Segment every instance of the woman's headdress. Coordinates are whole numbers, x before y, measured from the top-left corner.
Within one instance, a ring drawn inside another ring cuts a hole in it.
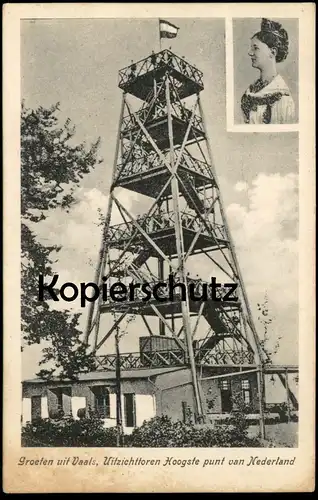
[[[288,35],[286,31],[280,23],[263,18],[261,24],[261,30],[253,36],[257,37],[261,41],[266,44],[271,48],[277,48],[276,62],[280,62],[284,60],[287,56],[289,43],[288,39]]]
[[[280,23],[263,18],[261,24],[261,32],[268,32],[280,38],[285,38],[283,33],[282,32],[282,26]]]

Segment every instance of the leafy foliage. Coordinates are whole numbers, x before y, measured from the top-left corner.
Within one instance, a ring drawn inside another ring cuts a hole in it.
[[[265,293],[264,303],[258,303],[257,306],[259,312],[258,319],[263,328],[263,337],[260,341],[260,345],[265,357],[264,362],[267,364],[272,364],[273,358],[277,353],[279,349],[280,345],[281,336],[278,336],[276,342],[272,348],[269,347],[271,327],[274,318],[270,315],[269,311],[268,302],[268,297]]]
[[[103,447],[107,446],[112,447],[116,446],[116,428],[111,428],[107,429],[103,428],[103,421],[96,415],[92,414],[89,418],[84,418],[77,420],[70,417],[58,420],[40,419],[32,423],[27,423],[22,430],[22,434],[21,445],[27,447]]]
[[[297,412],[290,410],[288,413],[288,407],[286,402],[283,402],[279,403],[273,403],[271,406],[271,412],[279,415],[279,421],[283,423],[290,421],[288,420],[296,422],[298,421],[298,412],[296,411]],[[288,418],[288,414],[289,412],[289,416]]]
[[[22,165],[21,176],[21,208],[22,216],[35,222],[44,217],[44,214],[34,217],[32,210],[43,212],[59,206],[68,209],[75,200],[73,196],[75,188],[85,174],[88,174],[98,161],[97,156],[100,141],[99,139],[87,150],[85,143],[77,145],[71,144],[75,134],[75,129],[68,118],[61,128],[58,123],[59,102],[48,109],[41,107],[35,110],[29,110],[22,102],[21,125],[21,161]],[[64,192],[67,185],[69,186],[69,192]]]
[[[79,315],[72,315],[68,310],[58,311],[49,307],[50,297],[44,302],[38,300],[38,280],[41,273],[49,283],[54,273],[52,267],[61,248],[56,245],[46,246],[41,243],[36,236],[36,225],[47,217],[50,210],[60,207],[67,213],[75,202],[74,191],[80,180],[100,162],[98,158],[99,139],[87,149],[85,143],[74,144],[75,129],[68,118],[62,127],[58,123],[59,103],[47,109],[40,106],[37,110],[29,110],[22,102],[21,121],[21,251],[22,255],[21,274],[22,281],[21,304],[21,325],[25,344],[30,345],[47,341],[49,346],[44,348],[41,364],[55,361],[55,368],[43,369],[37,375],[48,378],[57,373],[63,378],[74,378],[78,372],[93,369],[94,363],[92,355],[87,355],[80,339],[81,333],[78,328]]]
[[[223,431],[219,433],[222,439],[226,443],[230,442],[232,447],[241,447],[243,442],[245,446],[257,446],[253,439],[248,437],[248,428],[250,424],[246,417],[246,416],[249,411],[248,405],[245,404],[241,395],[237,394],[234,396],[232,396],[233,405],[233,409],[228,417],[218,424],[219,429]]]
[[[187,431],[188,433],[188,428],[182,421],[172,421],[170,417],[164,415],[161,417],[157,416],[148,421],[144,422],[141,427],[134,429],[129,441],[129,445],[135,447],[175,447],[180,446],[188,440]]]
[[[240,417],[236,411],[236,416],[230,417],[229,421],[213,426],[203,426],[187,425],[180,421],[174,421],[168,416],[155,417],[143,423],[141,427],[134,429],[131,435],[124,435],[124,447],[131,447],[254,447],[262,446],[257,438],[249,438],[247,432],[247,427],[243,422],[245,417]],[[116,447],[117,427],[104,428],[102,420],[95,414],[91,414],[89,418],[83,418],[79,420],[68,418],[57,420],[40,419],[36,422],[26,424],[22,431],[22,446],[56,446],[71,446],[78,447],[93,446]]]

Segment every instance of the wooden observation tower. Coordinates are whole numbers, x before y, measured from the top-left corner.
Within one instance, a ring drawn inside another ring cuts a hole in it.
[[[126,283],[150,283],[150,288],[167,281],[172,273],[177,283],[192,284],[199,298],[202,285],[214,276],[221,283],[237,283],[236,300],[191,300],[188,295],[185,301],[176,287],[173,297],[165,297],[162,289],[162,300],[143,301],[144,294],[137,289],[135,300],[116,301],[112,300],[91,302],[88,317],[86,341],[96,354],[100,370],[115,369],[115,354],[98,355],[100,349],[110,338],[125,317],[141,317],[145,328],[140,343],[140,352],[121,354],[120,362],[123,369],[168,366],[189,366],[198,420],[204,416],[198,378],[198,369],[203,366],[234,367],[246,369],[258,367],[258,391],[261,396],[263,389],[262,353],[226,217],[212,156],[200,96],[204,88],[202,72],[169,50],[163,50],[119,71],[119,87],[123,93],[115,155],[109,198],[95,280],[101,287],[105,280]],[[150,209],[140,217],[134,217],[115,194],[120,187],[148,198]],[[100,331],[101,314],[110,314],[114,321],[107,331]],[[147,350],[145,332],[150,339],[162,340],[160,348]],[[123,223],[113,225],[111,219],[115,205],[123,219]],[[217,289],[218,298],[222,298],[222,288]],[[203,278],[196,273],[201,269],[204,274]],[[199,265],[205,258],[205,266]]]

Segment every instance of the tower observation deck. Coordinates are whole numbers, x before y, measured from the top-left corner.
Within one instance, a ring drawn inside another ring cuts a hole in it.
[[[213,161],[200,95],[204,89],[202,72],[169,50],[162,50],[119,71],[119,87],[123,93],[109,199],[94,282],[103,284],[102,277],[124,284],[148,284],[152,291],[157,284],[168,283],[169,275],[173,274],[178,284],[192,285],[197,297],[183,297],[179,289],[170,297],[162,291],[161,300],[152,299],[145,301],[141,290],[137,291],[133,300],[116,301],[111,299],[90,304],[86,334],[86,341],[96,354],[100,369],[114,369],[114,355],[99,355],[98,351],[126,318],[131,326],[137,317],[142,319],[144,326],[140,341],[140,352],[121,354],[121,364],[127,369],[164,366],[190,366],[198,416],[203,414],[196,370],[201,366],[257,367],[261,364],[262,354],[228,224]],[[136,218],[117,197],[118,187],[148,198],[150,209]],[[213,275],[219,283],[236,283],[235,300],[224,299],[224,288],[217,288],[217,300],[213,300],[209,291],[207,300],[202,300],[202,290]],[[101,314],[112,315],[112,325],[105,331],[100,331]],[[112,224],[112,213],[115,205],[124,220],[119,224]],[[145,341],[145,331],[152,339],[152,349]],[[204,280],[197,275],[201,268]]]

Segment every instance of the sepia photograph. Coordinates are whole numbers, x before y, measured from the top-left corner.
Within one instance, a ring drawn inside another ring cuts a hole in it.
[[[264,124],[271,125],[278,125],[298,123],[298,59],[299,55],[298,38],[298,19],[292,19],[241,19],[235,18],[233,22],[233,66],[235,97],[234,123],[256,125]]]
[[[233,488],[248,466],[256,475],[241,491],[250,491],[266,471],[274,469],[281,489],[280,470],[299,481],[302,476],[300,453],[304,451],[303,427],[310,418],[302,387],[309,379],[303,363],[303,348],[311,343],[311,326],[301,327],[304,294],[301,271],[303,246],[301,166],[304,149],[299,130],[287,127],[300,122],[299,89],[299,18],[268,17],[268,9],[258,17],[229,17],[228,10],[202,17],[173,15],[131,16],[76,15],[71,8],[69,15],[21,15],[14,27],[20,40],[16,79],[19,92],[13,97],[18,145],[8,186],[10,203],[19,198],[12,210],[10,264],[17,274],[9,282],[20,294],[10,295],[17,309],[10,308],[16,332],[6,358],[18,366],[7,385],[13,388],[6,405],[15,404],[10,425],[15,427],[7,492],[39,492],[164,491],[197,491]],[[235,124],[251,127],[238,134],[229,129],[228,106],[231,100]],[[229,26],[232,25],[233,95],[229,86]],[[223,472],[217,487],[209,483],[212,466]],[[197,475],[193,490],[186,478],[193,469]],[[269,133],[257,133],[257,125],[269,126]],[[16,486],[12,486],[12,470],[17,470]],[[31,472],[36,470],[40,481],[36,486]],[[224,481],[232,469],[231,486]],[[275,491],[274,476],[269,481],[271,491]],[[66,483],[71,471],[75,484]],[[276,131],[271,125],[286,126]],[[173,478],[177,467],[178,484]]]
[[[198,446],[258,446],[275,443],[279,446],[297,446],[298,399],[297,258],[297,187],[298,159],[296,134],[272,137],[282,157],[277,164],[275,146],[268,150],[266,136],[252,156],[253,166],[238,158],[236,145],[230,145],[224,129],[224,97],[211,97],[217,86],[223,87],[225,61],[224,20],[220,19],[137,20],[22,20],[22,95],[21,134],[22,241],[22,323],[25,344],[22,355],[24,373],[22,445],[27,446],[89,446]],[[250,217],[257,216],[262,223],[262,190],[271,187],[278,197],[272,200],[273,221],[248,237]],[[279,253],[267,263],[266,278],[259,272],[263,255],[258,251],[276,223],[273,245]],[[223,158],[214,165],[212,154],[215,147],[208,134],[215,136],[217,125],[224,144],[233,158],[225,171]],[[129,33],[132,40],[140,30],[149,37],[119,54],[114,47],[121,32]],[[72,433],[93,418],[100,439],[98,443],[91,432],[86,443]],[[102,33],[108,33],[108,55],[95,47]],[[288,298],[278,299],[286,282],[294,281]],[[278,265],[284,265],[279,285],[271,281]],[[252,146],[248,136],[240,152],[244,155],[250,153]],[[280,213],[273,210],[286,198],[288,205]],[[192,48],[187,46],[186,33],[192,29]],[[217,112],[219,124],[211,124],[211,114]],[[60,440],[64,421],[66,441]],[[219,164],[222,168],[222,181],[218,181]],[[246,422],[240,435],[241,418]],[[80,43],[79,57],[73,57]],[[242,241],[242,231],[246,231],[246,242]],[[183,429],[182,438],[175,430]],[[205,108],[210,123],[205,122]],[[215,282],[215,299],[211,280]]]

